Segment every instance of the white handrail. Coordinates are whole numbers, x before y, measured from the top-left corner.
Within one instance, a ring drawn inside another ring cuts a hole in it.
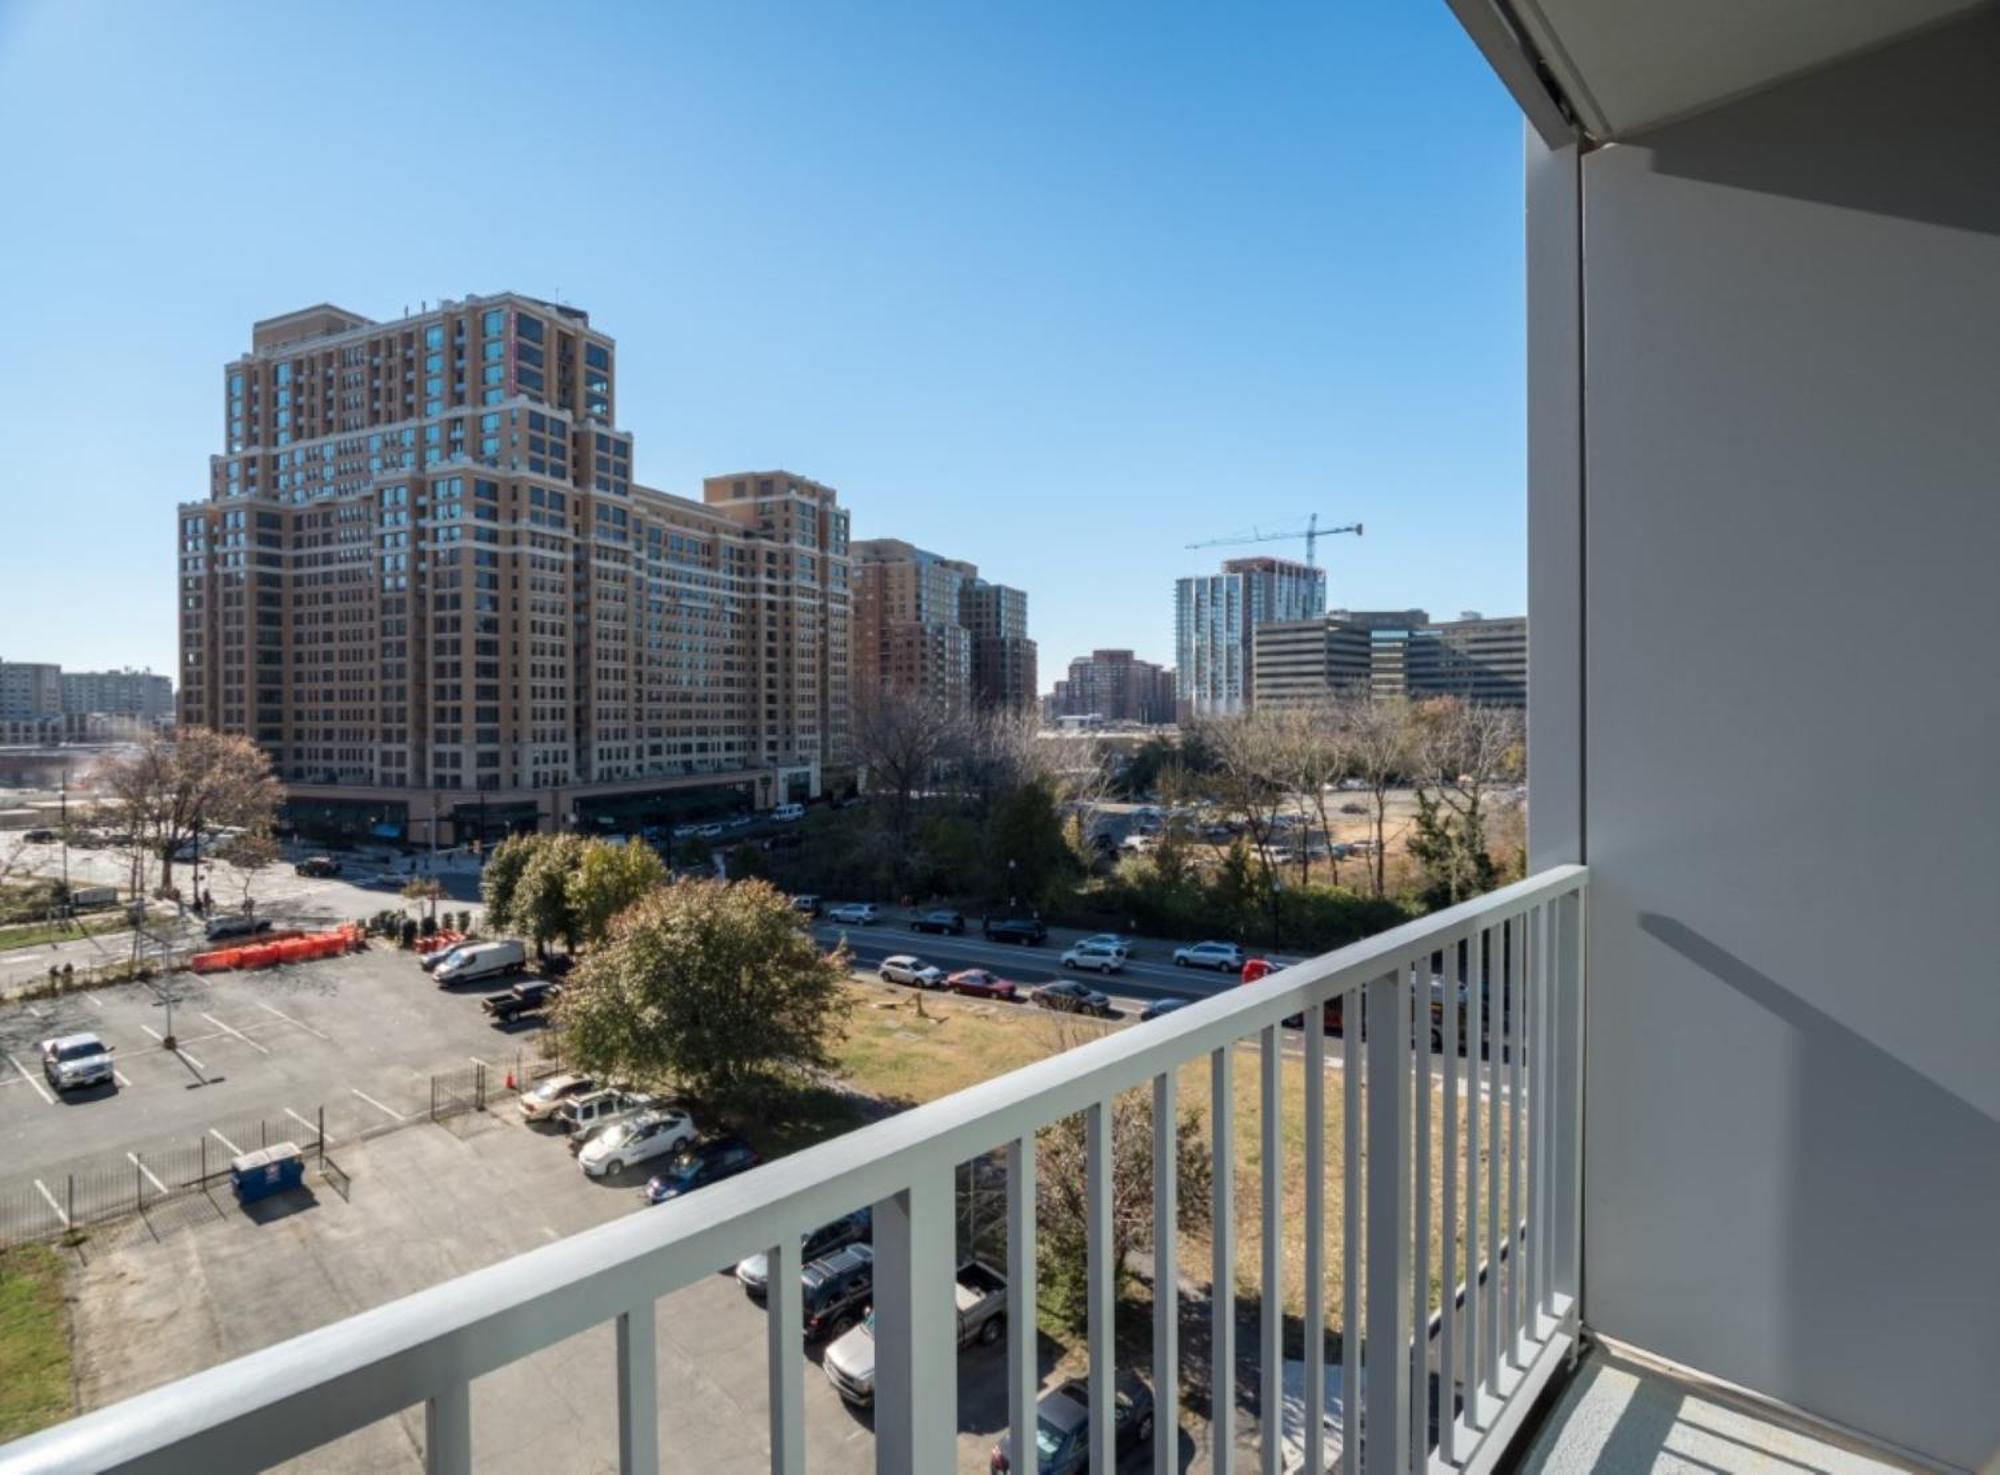
[[[1124,1030],[860,1129],[679,1200],[589,1230],[209,1369],[0,1448],[0,1475],[49,1475],[81,1469],[160,1472],[263,1468],[425,1401],[459,1411],[468,1381],[656,1299],[742,1256],[786,1244],[839,1215],[951,1179],[957,1164],[1030,1137],[1041,1127],[1093,1106],[1335,997],[1344,996],[1546,903],[1580,897],[1588,874],[1581,866],[1562,866],[1179,1010],[1140,1029]]]

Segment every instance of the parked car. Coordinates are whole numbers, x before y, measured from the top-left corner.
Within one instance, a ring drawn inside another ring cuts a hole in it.
[[[1080,942],[1061,954],[1060,965],[1065,968],[1096,971],[1107,974],[1123,970],[1127,957],[1122,947],[1100,943]]]
[[[470,940],[465,940],[423,955],[419,959],[419,965],[422,970],[433,973],[447,960],[459,952],[478,944]]]
[[[523,1016],[541,1012],[561,994],[561,984],[546,980],[533,980],[517,984],[505,992],[491,995],[482,1000],[482,1008],[500,1024],[507,1024]]]
[[[1026,945],[1038,945],[1047,937],[1047,927],[1037,918],[1017,918],[997,920],[987,919],[982,926],[983,934],[988,940]]]
[[[1119,949],[1128,960],[1136,954],[1137,949],[1133,940],[1120,934],[1112,933],[1099,933],[1080,938],[1075,945],[1081,947],[1092,947],[1101,946]]]
[[[741,1173],[759,1165],[761,1157],[749,1143],[737,1136],[725,1136],[689,1146],[662,1172],[650,1180],[645,1191],[648,1201],[656,1205],[682,1196],[710,1183]]]
[[[1147,1022],[1170,1014],[1188,1006],[1193,1000],[1182,998],[1163,998],[1150,1001],[1139,1015],[1140,1022]]]
[[[849,925],[875,925],[880,919],[880,910],[876,905],[867,903],[845,903],[826,909],[824,916],[827,921]]]
[[[295,872],[298,876],[321,878],[336,876],[342,871],[341,862],[332,856],[324,855],[314,855],[301,860],[295,866]]]
[[[695,1139],[696,1129],[690,1116],[682,1110],[651,1110],[627,1118],[594,1135],[578,1154],[578,1163],[587,1176],[600,1177],[619,1172],[633,1164],[674,1152]]]
[[[1006,1282],[1001,1273],[980,1261],[972,1260],[959,1266],[955,1279],[955,1304],[957,1316],[957,1344],[961,1347],[973,1344],[992,1345],[1005,1333]],[[861,1322],[836,1339],[826,1350],[821,1365],[830,1383],[843,1400],[858,1407],[873,1403],[875,1378],[874,1319],[872,1309]]]
[[[1029,1000],[1040,1007],[1063,1012],[1084,1013],[1106,1018],[1113,1012],[1109,996],[1078,981],[1064,980],[1045,985],[1032,991]]]
[[[1246,960],[1242,948],[1233,942],[1216,941],[1206,941],[1178,948],[1173,953],[1174,965],[1181,967],[1201,967],[1223,972],[1239,972]]]
[[[208,923],[205,929],[206,941],[217,942],[260,935],[271,930],[274,925],[270,919],[241,914],[217,917]]]
[[[579,1153],[588,1140],[606,1127],[654,1108],[661,1104],[652,1095],[614,1088],[607,1088],[573,1096],[562,1103],[552,1116],[560,1130],[571,1138],[571,1151]]]
[[[38,827],[25,831],[22,838],[25,843],[34,844],[46,844],[55,843],[58,838],[57,832],[53,829],[44,827]]]
[[[527,955],[524,944],[517,940],[497,940],[457,948],[433,970],[433,977],[440,986],[508,976],[525,968]]]
[[[800,1264],[810,1263],[850,1244],[870,1242],[872,1232],[871,1212],[864,1208],[823,1225],[803,1237],[800,1252]],[[768,1255],[760,1253],[745,1257],[735,1268],[736,1277],[747,1294],[757,1301],[765,1300],[768,1290]]]
[[[524,1120],[537,1121],[551,1118],[566,1100],[597,1090],[597,1084],[591,1077],[573,1073],[562,1073],[547,1078],[521,1094],[519,1101]]]
[[[770,818],[774,821],[784,823],[799,821],[805,816],[805,805],[794,802],[777,805],[770,813]]]
[[[818,917],[823,909],[822,897],[812,894],[804,894],[792,898],[792,906],[794,910],[808,916]]]
[[[933,989],[945,987],[946,975],[942,969],[925,963],[915,955],[899,954],[884,958],[878,969],[879,977],[888,982]]]
[[[962,935],[966,928],[965,918],[959,911],[947,909],[938,909],[924,912],[912,918],[909,924],[911,930],[930,933],[956,935]]]
[[[706,839],[713,839],[719,837],[723,832],[723,824],[715,822],[698,825],[693,832],[697,836]]]
[[[52,1088],[59,1092],[116,1082],[110,1047],[93,1032],[80,1032],[43,1041],[38,1048],[44,1074]]]
[[[1086,1381],[1071,1378],[1038,1399],[1036,1414],[1036,1457],[1033,1470],[1024,1470],[1023,1475],[1079,1475],[1089,1469],[1089,1389]],[[1151,1388],[1131,1372],[1119,1372],[1114,1384],[1115,1452],[1121,1462],[1128,1453],[1151,1444],[1154,1431],[1154,1402]],[[1006,1475],[1013,1470],[1011,1433],[1003,1434],[990,1455],[990,1469],[993,1475]]]
[[[870,1244],[852,1244],[806,1264],[801,1273],[804,1331],[807,1342],[823,1341],[862,1315],[872,1296],[873,1250]]]
[[[1017,985],[984,969],[972,968],[953,973],[946,979],[946,987],[950,990],[964,995],[1013,1001],[1018,998]]]

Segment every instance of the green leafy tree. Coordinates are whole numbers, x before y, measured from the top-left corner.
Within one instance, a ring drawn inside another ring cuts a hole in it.
[[[1064,835],[1062,821],[1052,794],[1044,782],[1034,781],[1008,791],[996,801],[990,826],[990,852],[994,859],[993,887],[996,893],[1006,892],[1022,905],[1039,905],[1048,897],[1054,883],[1075,870],[1075,857]]]
[[[586,946],[604,939],[614,918],[652,890],[668,882],[666,867],[648,845],[634,841],[617,846],[597,838],[584,841],[577,864],[568,874],[569,904],[575,918],[575,937]]]
[[[712,862],[713,848],[709,840],[703,836],[691,834],[682,839],[675,848],[675,863],[685,869],[702,869],[710,867]]]
[[[544,836],[518,834],[507,837],[492,851],[484,866],[481,878],[481,897],[486,906],[489,925],[500,929],[512,926],[511,909],[519,883]]]
[[[580,937],[580,925],[570,889],[570,878],[581,862],[587,844],[582,837],[568,834],[537,836],[529,861],[520,877],[508,909],[508,925],[527,936],[540,953],[552,942],[558,941],[573,951]]]
[[[823,955],[784,896],[762,880],[730,884],[707,878],[685,878],[650,892],[615,920],[607,943],[584,958],[558,1003],[554,1021],[568,1062],[599,1077],[678,1084],[706,1101],[741,1104],[771,1086],[827,1069],[849,1002],[845,954]]]
[[[760,846],[753,844],[739,844],[730,851],[726,861],[728,879],[735,881],[755,879],[768,879],[772,869],[769,855]]]

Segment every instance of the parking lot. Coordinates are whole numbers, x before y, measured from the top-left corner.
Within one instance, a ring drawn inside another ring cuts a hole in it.
[[[0,1216],[64,1214],[65,1178],[73,1172],[144,1157],[206,1140],[220,1161],[260,1145],[251,1135],[312,1140],[323,1116],[328,1143],[335,1148],[367,1131],[422,1118],[430,1112],[432,1076],[485,1066],[495,1086],[535,1054],[539,1020],[496,1027],[480,1007],[479,998],[506,981],[439,989],[410,954],[378,946],[356,956],[248,973],[176,974],[154,986],[132,984],[0,1007]],[[39,1040],[90,1030],[114,1047],[115,1083],[58,1095],[45,1081],[36,1053]],[[175,1050],[165,1048],[170,999]],[[21,1227],[0,1221],[0,1238]]]

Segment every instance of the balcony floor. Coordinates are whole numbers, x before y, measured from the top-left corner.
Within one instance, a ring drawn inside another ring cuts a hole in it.
[[[1823,1428],[1809,1427],[1743,1399],[1727,1388],[1596,1346],[1543,1422],[1519,1468],[1523,1475],[1648,1475],[1893,1475],[1912,1469]]]

